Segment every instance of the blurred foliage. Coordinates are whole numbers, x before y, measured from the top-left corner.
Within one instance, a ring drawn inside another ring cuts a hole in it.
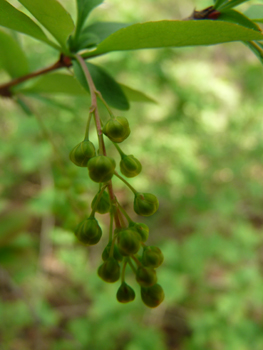
[[[27,116],[19,106],[6,99],[1,99],[0,120],[0,172],[1,176],[0,227],[0,350],[52,349],[141,350],[261,350],[263,346],[263,297],[262,261],[263,244],[262,188],[263,168],[262,162],[263,138],[262,66],[248,49],[237,42],[214,47],[150,50],[112,54],[92,60],[105,67],[121,83],[140,89],[157,100],[158,104],[132,104],[130,110],[122,114],[129,118],[132,132],[122,149],[138,158],[143,166],[142,174],[130,182],[139,190],[155,193],[160,200],[160,209],[152,218],[143,220],[150,228],[150,244],[158,243],[166,258],[159,272],[159,280],[165,291],[166,299],[160,307],[151,311],[143,306],[138,297],[132,305],[120,305],[114,297],[117,288],[115,284],[106,285],[97,276],[96,269],[101,260],[100,253],[107,240],[107,215],[98,217],[106,234],[98,246],[86,248],[76,242],[73,232],[75,226],[90,210],[91,201],[97,190],[89,179],[85,168],[77,168],[70,164],[61,167],[60,154],[67,162],[69,150],[83,139],[90,101],[85,97],[47,96],[42,100],[28,99],[38,117]],[[143,1],[135,0],[128,3],[110,0],[93,13],[92,18],[135,22],[143,20],[186,17],[196,5],[201,8],[211,4],[207,1]],[[32,70],[51,63],[57,55],[47,46],[37,46],[33,40],[22,37],[22,43],[27,49]],[[116,177],[114,184],[117,196],[132,214],[132,195]],[[47,129],[56,147],[56,152],[46,133]],[[7,80],[4,73],[0,72],[0,80]],[[64,2],[72,10],[72,1]],[[116,150],[111,148],[112,155],[117,156]],[[130,284],[136,287],[130,274]],[[90,136],[95,140],[95,132]]]

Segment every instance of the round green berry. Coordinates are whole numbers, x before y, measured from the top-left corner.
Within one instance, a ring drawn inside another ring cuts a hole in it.
[[[149,216],[154,214],[157,210],[159,206],[158,198],[154,195],[149,193],[137,193],[135,194],[134,203],[134,210],[138,215],[145,216]]]
[[[88,140],[84,140],[73,148],[71,151],[69,156],[71,161],[76,165],[80,167],[86,167],[88,163],[88,161],[96,155],[96,151],[94,146],[93,143]]]
[[[137,231],[129,228],[128,229],[122,230],[118,233],[117,240],[117,245],[120,252],[123,256],[127,256],[135,254],[139,251],[141,243],[141,238]]]
[[[94,218],[88,218],[84,220],[76,227],[75,231],[75,235],[80,242],[84,244],[90,245],[94,245],[98,243],[101,238],[102,234],[102,231],[96,219]]]
[[[88,163],[88,169],[90,178],[95,182],[99,183],[109,181],[112,177],[113,176],[116,165],[115,161],[111,158],[106,156],[101,155],[99,156],[93,157]]]
[[[98,269],[98,274],[101,278],[101,279],[105,281],[105,282],[112,283],[117,282],[120,277],[120,267],[118,261],[113,258],[108,258]]]
[[[132,155],[125,155],[124,157],[123,155],[120,164],[120,169],[122,174],[129,178],[137,176],[141,171],[142,170],[142,166],[138,159],[137,159]]]
[[[149,234],[149,227],[143,223],[134,223],[134,224],[130,226],[137,231],[140,235],[141,236],[141,240],[142,242],[146,242],[148,240]]]
[[[164,299],[164,292],[162,288],[159,284],[156,284],[148,288],[141,288],[141,296],[142,300],[146,306],[153,308],[154,308],[161,304],[161,303]]]
[[[119,143],[123,141],[129,136],[130,132],[129,124],[127,119],[124,117],[116,117],[107,121],[103,127],[103,133],[112,141],[116,143]]]
[[[142,266],[139,266],[136,273],[136,279],[140,286],[145,287],[150,287],[156,284],[157,280],[156,272],[154,269]]]
[[[118,301],[122,303],[127,303],[133,301],[135,298],[135,293],[134,291],[127,283],[123,282],[122,283],[117,292],[117,294],[116,296]]]
[[[164,258],[163,254],[159,248],[154,246],[148,246],[144,248],[142,258],[142,262],[145,266],[153,268],[155,268],[159,267],[162,263],[164,259]]]

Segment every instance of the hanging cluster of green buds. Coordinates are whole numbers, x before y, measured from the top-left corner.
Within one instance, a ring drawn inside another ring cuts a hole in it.
[[[75,235],[80,242],[86,245],[94,245],[98,243],[103,235],[100,225],[95,217],[96,213],[104,214],[109,213],[110,217],[109,237],[108,242],[102,254],[102,263],[98,269],[98,275],[105,282],[113,283],[120,280],[120,286],[117,292],[117,300],[122,303],[127,303],[135,299],[135,291],[125,282],[125,275],[127,264],[135,274],[135,279],[140,286],[142,301],[149,307],[156,307],[163,301],[164,297],[163,289],[157,282],[156,268],[163,263],[163,254],[158,247],[145,245],[149,235],[149,229],[145,224],[132,221],[127,213],[118,201],[113,191],[112,180],[114,175],[124,182],[134,194],[134,201],[133,205],[135,213],[142,216],[151,216],[157,211],[159,204],[155,195],[136,191],[116,170],[116,163],[114,159],[107,156],[103,136],[107,136],[115,146],[120,156],[120,171],[124,176],[129,178],[137,176],[143,170],[140,161],[132,155],[126,155],[119,146],[130,134],[130,129],[128,121],[125,117],[114,116],[108,105],[94,85],[88,71],[84,68],[85,74],[90,87],[92,102],[84,140],[74,147],[70,153],[70,160],[79,167],[86,167],[91,180],[99,184],[99,188],[91,204],[91,214],[77,225]],[[97,153],[94,146],[89,139],[89,129],[92,116],[94,118],[99,141],[99,149]],[[100,98],[109,112],[110,118],[103,126],[98,113],[96,99]]]

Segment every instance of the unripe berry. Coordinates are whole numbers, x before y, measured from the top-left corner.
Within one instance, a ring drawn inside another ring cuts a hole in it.
[[[156,284],[148,288],[141,288],[141,296],[142,300],[145,304],[145,305],[149,307],[154,308],[161,304],[161,303],[164,299],[164,292],[162,288],[159,284]]]
[[[127,119],[124,117],[116,117],[107,121],[103,127],[103,133],[112,141],[116,143],[119,143],[123,141],[129,136],[130,132],[129,124]]]
[[[133,289],[127,284],[124,282],[123,281],[117,292],[117,294],[116,296],[118,301],[122,303],[127,303],[133,301],[135,298],[135,293]]]
[[[123,256],[127,256],[132,255],[137,253],[140,248],[140,244],[141,238],[137,231],[127,228],[129,229],[121,230],[118,234],[117,241],[117,245],[120,252]]]
[[[109,194],[105,191],[104,191],[101,196],[98,202],[97,201],[99,194],[99,193],[95,195],[94,199],[92,201],[91,206],[93,210],[96,204],[96,206],[95,211],[101,214],[104,214],[109,212],[110,210],[110,201]]]
[[[134,210],[138,215],[145,216],[149,216],[154,214],[157,210],[159,206],[158,198],[154,195],[149,193],[136,193],[134,200]]]
[[[122,174],[129,178],[137,176],[141,171],[142,170],[142,166],[138,159],[137,159],[132,155],[125,155],[124,157],[123,155],[120,164],[120,169]]]
[[[73,148],[71,151],[69,156],[71,161],[76,165],[80,167],[86,167],[89,160],[96,155],[96,151],[94,146],[93,143],[88,140],[84,140]]]
[[[164,259],[164,258],[163,254],[159,248],[154,246],[148,246],[144,248],[142,258],[142,262],[145,266],[153,268],[155,268],[159,267],[162,263]]]
[[[88,162],[88,169],[90,178],[95,182],[99,182],[97,183],[109,181],[112,177],[116,166],[115,160],[111,158],[103,155],[98,156],[94,157]]]
[[[103,261],[106,261],[109,257],[110,252],[112,244],[112,241],[108,243],[104,250],[102,254],[102,257]],[[117,246],[114,243],[113,254],[114,259],[120,262],[123,260],[123,257],[120,252]]]
[[[116,282],[119,279],[120,275],[120,267],[117,261],[113,258],[110,258],[104,262],[98,269],[98,274],[105,282],[112,283]]]
[[[146,267],[140,266],[139,266],[136,273],[136,279],[139,284],[143,287],[150,287],[157,283],[157,279],[156,272],[154,269]]]
[[[149,234],[149,227],[143,223],[136,223],[131,226],[131,227],[137,231],[140,235],[141,236],[141,240],[142,242],[146,242],[148,240]]]
[[[96,219],[94,218],[88,218],[84,220],[76,227],[75,232],[75,234],[77,238],[81,243],[89,245],[94,245],[98,243],[102,235],[102,231]]]

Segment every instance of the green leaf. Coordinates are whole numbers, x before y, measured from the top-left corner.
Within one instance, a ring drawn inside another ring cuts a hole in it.
[[[227,0],[214,0],[215,5],[214,6],[215,9],[217,9],[223,4],[229,1]]]
[[[87,62],[86,63],[89,71],[93,81],[97,90],[100,91],[103,97],[108,104],[113,107],[120,110],[125,110],[129,109],[129,103],[126,97],[119,84],[106,72],[102,68]],[[89,92],[89,88],[86,79],[81,67],[77,61],[73,62],[73,66],[76,77],[82,86]]]
[[[220,22],[222,20],[224,21],[236,23],[236,24],[241,25],[250,29],[252,29],[261,32],[260,28],[252,21],[248,18],[239,12],[234,10],[229,10],[221,13],[219,18]]]
[[[229,1],[224,4],[223,5],[218,7],[217,9],[221,11],[230,9],[239,5],[245,2],[250,1],[248,0],[233,0]]]
[[[86,91],[85,91],[74,77],[70,75],[61,73],[50,73],[37,78],[33,79],[27,84],[19,85],[13,90],[16,92],[31,93],[29,94],[36,93],[44,93],[48,94],[59,93],[73,95],[87,95]]]
[[[27,16],[21,12],[4,0],[0,0],[0,26],[1,26],[23,33],[32,37],[36,39],[44,42],[57,49],[60,49],[56,44],[49,40],[45,34],[40,27]]]
[[[65,10],[59,2],[55,0],[19,0],[27,9],[56,39],[60,44],[65,51],[66,47],[67,40],[69,36],[73,31],[75,27],[71,17],[69,13]]]
[[[245,15],[251,19],[256,22],[263,23],[263,5],[252,5],[248,10],[244,12]]]
[[[156,103],[157,103],[157,101],[147,95],[143,92],[136,90],[125,85],[119,83],[120,86],[125,95],[129,101],[137,102]]]
[[[119,30],[128,26],[130,25],[126,23],[110,22],[97,22],[90,25],[88,26],[83,30],[81,35],[87,33],[91,33],[95,34],[98,38],[98,43],[104,40],[110,35]]]
[[[208,45],[234,41],[240,41],[263,40],[263,35],[257,31],[235,24],[222,21],[205,20],[173,21],[166,21],[148,22],[140,24],[135,24],[119,30],[111,35],[99,44],[96,50],[93,51],[88,55],[93,56],[98,55],[113,51],[132,50],[151,48],[176,47]]]
[[[27,58],[24,52],[16,40],[12,36],[1,30],[0,31],[0,61],[1,67],[7,71],[12,78],[16,78],[24,75],[28,73],[29,71],[28,63]],[[17,58],[20,58],[18,63]]]
[[[92,10],[103,2],[103,0],[77,0],[77,14],[78,12],[77,19],[76,36],[78,36],[78,34],[82,28],[89,14]]]
[[[250,41],[252,42],[244,42],[245,45],[258,57],[262,64],[263,64],[263,44],[259,43],[261,42],[254,41],[256,42]]]
[[[90,93],[89,86],[87,82],[87,80],[85,76],[81,66],[80,65],[78,61],[74,60],[72,61],[74,73],[76,78],[78,81],[87,92]]]
[[[100,91],[103,97],[108,104],[117,109],[122,110],[129,110],[129,103],[126,97],[118,83],[107,73],[101,68],[90,63],[86,63],[95,85],[98,91]]]

